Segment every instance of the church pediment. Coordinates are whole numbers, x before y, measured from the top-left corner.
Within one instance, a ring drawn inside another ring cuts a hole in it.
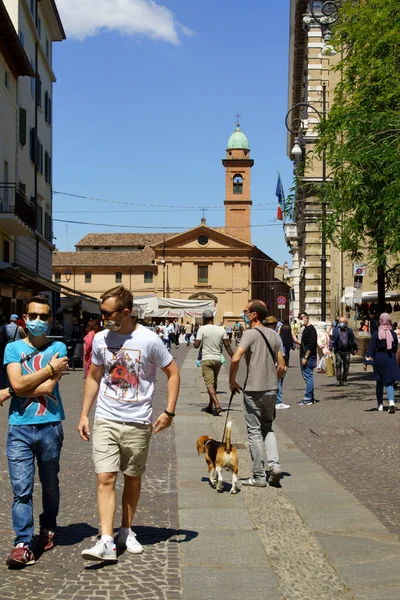
[[[165,241],[165,248],[170,250],[173,249],[178,249],[214,250],[216,251],[224,249],[251,249],[254,245],[234,237],[226,233],[221,229],[212,228],[204,225],[201,225],[195,228],[176,235]],[[160,251],[163,247],[163,243],[158,243],[152,247],[156,251]]]

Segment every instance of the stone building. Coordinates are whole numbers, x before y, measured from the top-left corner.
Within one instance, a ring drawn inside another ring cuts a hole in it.
[[[294,307],[295,314],[300,310],[306,310],[313,320],[319,320],[321,316],[321,206],[307,185],[322,181],[322,163],[312,154],[317,137],[315,127],[319,120],[318,113],[311,109],[293,111],[292,115],[301,119],[304,126],[304,132],[296,139],[296,135],[288,132],[287,153],[296,168],[296,162],[300,159],[299,148],[303,157],[308,157],[306,170],[303,179],[303,193],[297,192],[295,199],[295,222],[285,224],[285,237],[293,258],[292,280],[295,300]],[[326,84],[326,108],[328,112],[333,100],[333,93],[341,73],[332,71],[341,54],[335,54],[329,45],[329,31],[323,31],[319,22],[312,17],[311,10],[311,3],[317,17],[321,16],[321,3],[304,0],[290,0],[289,83],[288,110],[300,103],[309,103],[321,114],[323,110],[322,97],[323,85]],[[368,252],[358,265],[336,247],[327,242],[327,277],[326,316],[327,320],[345,312],[346,302],[340,302],[347,290],[347,295],[354,293],[356,300],[364,293],[376,290],[376,272],[373,266],[368,263]],[[292,153],[293,149],[297,149],[297,156]]]
[[[52,221],[53,101],[53,84],[56,80],[52,64],[52,43],[64,40],[65,35],[56,5],[54,0],[31,1],[23,0],[0,0],[0,283],[1,313],[7,317],[11,313],[22,313],[26,298],[34,292],[43,291],[59,292],[60,288],[52,282],[52,256],[53,248]]]
[[[231,322],[241,318],[242,311],[251,296],[265,300],[272,313],[280,314],[277,308],[277,297],[282,296],[289,297],[289,286],[274,275],[278,263],[251,243],[251,201],[250,186],[252,161],[248,140],[238,125],[228,142],[225,157],[222,162],[226,172],[225,217],[225,228],[208,227],[204,218],[200,225],[180,233],[168,233],[88,234],[76,245],[76,252],[55,252],[53,256],[53,279],[58,283],[69,285],[79,291],[98,298],[106,290],[120,283],[124,284],[137,296],[153,294],[164,297],[188,299],[210,299],[216,301],[217,321]],[[288,302],[281,316],[288,316]]]

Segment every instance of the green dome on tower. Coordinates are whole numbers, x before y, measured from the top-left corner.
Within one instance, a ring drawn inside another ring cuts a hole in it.
[[[246,136],[240,129],[240,125],[237,125],[236,131],[231,135],[228,141],[227,150],[238,149],[250,150],[249,144],[248,140]]]

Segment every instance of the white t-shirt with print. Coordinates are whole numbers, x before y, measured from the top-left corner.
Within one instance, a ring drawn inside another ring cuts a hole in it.
[[[92,353],[92,362],[96,365],[104,365],[104,371],[97,399],[95,417],[124,422],[136,422],[148,424],[152,422],[152,402],[157,367],[164,368],[171,363],[171,356],[161,340],[155,333],[139,324],[135,331],[126,335],[122,335],[116,332],[106,330],[96,334],[93,340]]]
[[[169,335],[174,333],[174,328],[173,324],[169,323],[171,324],[165,325],[164,330],[164,339],[169,339]]]

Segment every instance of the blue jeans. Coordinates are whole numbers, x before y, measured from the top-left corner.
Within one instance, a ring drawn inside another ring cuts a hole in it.
[[[306,366],[303,366],[301,360],[300,363],[301,372],[306,385],[306,390],[303,399],[314,400],[314,384],[313,371],[316,367],[317,361],[316,357],[309,357]]]
[[[378,405],[383,403],[383,397],[384,387],[386,387],[386,390],[388,401],[394,401],[395,399],[394,386],[392,385],[388,385],[384,386],[384,384],[379,381],[376,381],[376,393],[377,401]]]
[[[281,379],[278,379],[278,390],[276,398],[276,403],[277,405],[282,403],[282,393],[283,383],[284,379],[283,378],[279,378]]]
[[[6,446],[10,479],[13,492],[12,517],[13,527],[16,533],[15,544],[22,543],[30,546],[34,532],[33,507],[32,496],[34,483],[35,465],[35,457],[37,462],[40,481],[42,486],[42,501],[43,511],[40,517],[40,527],[54,530],[56,526],[56,520],[59,510],[60,495],[58,478],[60,454],[64,436],[61,422],[40,425],[10,425],[8,429],[7,444]]]

